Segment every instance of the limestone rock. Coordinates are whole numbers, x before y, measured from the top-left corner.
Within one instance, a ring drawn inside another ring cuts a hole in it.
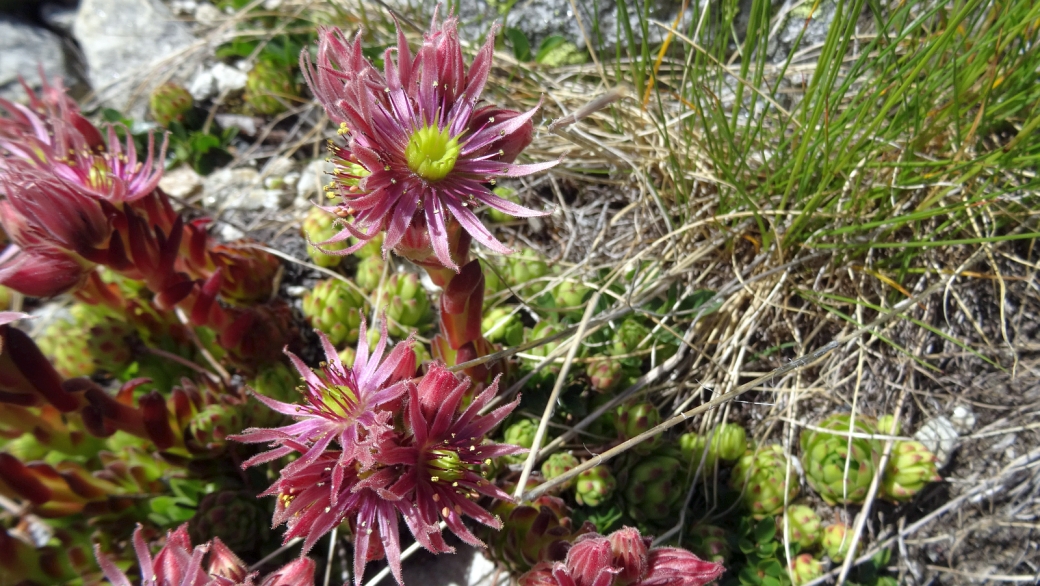
[[[73,27],[73,34],[80,45],[88,68],[89,80],[96,93],[106,105],[132,114],[143,113],[150,90],[165,79],[156,73],[177,65],[180,60],[176,58],[195,43],[195,38],[184,24],[178,21],[160,0],[82,0]]]
[[[52,32],[11,17],[0,15],[0,97],[11,100],[21,101],[27,96],[18,80],[21,75],[31,87],[39,90],[41,83],[38,72],[41,67],[49,80],[58,75],[67,80],[68,76],[61,39]]]

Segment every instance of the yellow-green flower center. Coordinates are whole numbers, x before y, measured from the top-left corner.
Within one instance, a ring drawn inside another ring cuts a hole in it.
[[[467,468],[460,458],[456,451],[449,449],[434,449],[429,453],[432,457],[428,462],[428,471],[433,482],[453,482],[458,480],[463,477]]]
[[[99,157],[95,157],[93,162],[90,167],[89,171],[88,180],[91,186],[98,189],[104,189],[110,187],[112,183],[110,175],[111,169],[105,160]]]
[[[453,169],[460,153],[460,146],[457,140],[451,136],[448,129],[441,130],[434,126],[427,126],[412,134],[405,151],[405,156],[409,169],[422,178],[428,181],[438,181],[447,176]]]
[[[338,386],[330,386],[323,390],[324,407],[330,412],[341,417],[349,419],[356,416],[357,395],[353,390],[346,386],[336,385]]]

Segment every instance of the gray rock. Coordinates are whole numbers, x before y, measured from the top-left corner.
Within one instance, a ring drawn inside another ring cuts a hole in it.
[[[207,209],[214,210],[235,209],[253,211],[267,210],[272,211],[279,210],[292,202],[292,194],[282,189],[269,189],[264,187],[260,174],[255,168],[241,168],[231,169],[225,168],[212,173],[203,180],[203,204]]]
[[[552,35],[559,35],[583,49],[587,44],[568,0],[518,0],[506,14],[501,14],[498,9],[508,4],[506,0],[459,0],[455,5],[460,20],[463,38],[472,41],[482,41],[492,23],[497,22],[523,31],[531,45],[532,51],[536,51],[541,42]],[[592,38],[592,43],[604,50],[611,50],[618,44],[617,23],[617,7],[615,2],[604,2],[594,3],[583,0],[575,2],[586,34],[591,36],[598,30],[599,38]],[[674,21],[682,4],[682,0],[649,0],[650,5],[649,18],[670,24]],[[629,19],[632,24],[634,34],[638,39],[642,39],[636,8],[637,2],[630,2],[629,7]],[[661,42],[667,33],[652,24],[648,29],[651,42]],[[426,12],[430,13],[441,0],[421,0]],[[404,7],[415,0],[391,0],[389,4]],[[688,24],[693,11],[688,9],[680,28]]]
[[[83,0],[73,25],[73,35],[80,44],[88,69],[90,83],[104,104],[136,115],[143,114],[149,91],[163,81],[167,72],[182,61],[174,58],[194,45],[195,39],[184,24],[178,21],[160,0]]]
[[[189,165],[182,165],[164,173],[159,185],[162,190],[172,197],[184,199],[196,194],[203,187],[203,177],[198,174]]]
[[[18,80],[21,75],[31,87],[38,90],[41,85],[39,71],[41,67],[48,79],[58,76],[69,81],[61,39],[54,33],[19,20],[0,15],[0,97],[21,102],[27,95]]]
[[[47,2],[40,6],[40,16],[47,24],[55,29],[67,34],[71,33],[72,28],[77,12],[76,7],[56,2]]]
[[[242,68],[234,67],[219,62],[209,67],[199,69],[192,78],[187,87],[188,90],[196,100],[203,100],[224,93],[242,89],[246,85],[248,74]]]
[[[325,186],[332,182],[331,174],[335,168],[333,164],[321,159],[316,159],[306,166],[302,172],[296,184],[296,199],[293,206],[298,209],[307,210],[312,206],[311,201],[319,201],[319,191]]]

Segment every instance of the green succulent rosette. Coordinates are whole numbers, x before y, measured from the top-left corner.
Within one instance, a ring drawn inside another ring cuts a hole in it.
[[[805,584],[823,575],[823,567],[820,561],[815,559],[811,554],[802,554],[797,556],[791,561],[790,565],[792,581],[796,585]]]
[[[301,383],[299,375],[290,367],[280,362],[275,363],[261,368],[249,386],[257,393],[276,400],[287,403],[293,403],[300,396],[296,389]]]
[[[558,452],[549,456],[543,463],[540,470],[547,481],[562,475],[572,469],[576,468],[581,463],[574,455],[569,452]],[[557,490],[561,492],[569,489],[575,484],[576,478],[557,486]]]
[[[575,497],[577,502],[582,505],[592,507],[598,507],[612,497],[617,487],[617,482],[609,468],[603,464],[584,471],[577,476],[575,487]]]
[[[327,254],[315,246],[333,237],[341,231],[336,222],[335,216],[318,207],[314,207],[309,210],[302,223],[302,233],[308,242],[307,253],[315,264],[324,268],[332,268],[337,266],[341,263],[343,256]],[[321,244],[322,249],[330,251],[337,251],[344,250],[350,245],[347,241],[328,244]]]
[[[701,477],[709,476],[715,467],[716,457],[714,451],[710,449],[706,436],[693,432],[689,432],[680,436],[679,443],[684,462],[688,465],[691,473],[701,467],[702,460],[704,460],[703,468],[701,472]]]
[[[889,435],[899,435],[901,432],[901,425],[898,420],[897,421],[893,415],[887,414],[879,417],[877,424],[878,433]]]
[[[481,327],[485,337],[490,342],[502,344],[508,347],[514,347],[520,345],[523,341],[524,327],[519,315],[510,306],[502,306],[489,310],[483,318]]]
[[[928,483],[941,480],[937,468],[937,457],[918,441],[898,441],[894,445],[883,475],[881,485],[881,492],[886,499],[896,502],[910,501]]]
[[[691,530],[686,542],[687,547],[695,554],[702,559],[719,563],[726,563],[732,554],[726,530],[717,526],[705,523],[699,523]]]
[[[812,508],[804,505],[790,505],[786,512],[788,526],[787,537],[789,543],[796,544],[803,551],[812,549],[820,540],[822,527],[820,518]],[[782,524],[784,518],[777,516],[778,524]]]
[[[286,111],[293,98],[299,97],[300,89],[295,80],[295,75],[292,68],[281,65],[265,60],[259,60],[247,75],[246,85],[243,98],[252,108],[254,112],[260,115],[269,116],[280,114]]]
[[[187,114],[192,111],[194,104],[193,97],[185,88],[174,82],[167,82],[154,89],[149,98],[149,109],[152,117],[160,126],[167,128],[174,121],[183,123]]]
[[[492,193],[501,198],[518,205],[522,205],[515,189],[504,186],[499,186],[492,189]],[[493,208],[488,208],[488,216],[493,223],[504,223],[516,220],[517,218],[511,215]]]
[[[742,491],[744,503],[754,518],[759,520],[769,516],[774,516],[782,510],[785,502],[785,493],[787,501],[793,500],[798,494],[798,488],[795,476],[792,471],[792,482],[788,483],[786,479],[788,462],[781,446],[774,444],[767,444],[756,448],[749,448],[735,464],[730,477],[730,487],[737,491]]]
[[[847,526],[841,523],[837,523],[828,526],[823,529],[821,540],[821,546],[824,553],[830,558],[832,562],[839,564],[844,562],[849,553],[852,537]]]
[[[601,392],[608,392],[614,390],[619,387],[624,378],[624,370],[622,365],[618,360],[609,359],[589,362],[586,368],[586,373],[589,378],[592,388]]]
[[[731,423],[722,423],[712,432],[711,447],[712,454],[722,460],[731,462],[736,460],[744,454],[747,448],[746,430],[741,426]]]
[[[876,474],[880,452],[878,441],[859,437],[847,437],[850,430],[859,434],[876,434],[877,430],[873,423],[865,417],[858,417],[854,423],[849,414],[836,414],[827,418],[816,427],[821,430],[805,429],[801,435],[802,460],[807,481],[828,504],[858,504],[864,501],[872,480]]]
[[[629,471],[625,486],[624,496],[628,514],[638,521],[662,521],[676,516],[684,494],[681,481],[682,464],[679,457],[659,452],[637,462]]]
[[[355,276],[355,283],[363,290],[370,293],[378,289],[382,280],[386,264],[382,257],[377,255],[373,255],[364,258],[358,263]]]
[[[615,412],[616,418],[616,429],[620,440],[626,440],[631,439],[658,425],[661,421],[660,414],[654,405],[644,402],[632,404],[623,404],[617,407]],[[636,445],[633,450],[638,453],[648,453],[654,450],[659,443],[659,436]]]
[[[402,338],[408,335],[414,330],[423,330],[430,320],[430,303],[427,292],[423,287],[417,275],[413,273],[396,273],[388,278],[380,294],[380,304],[385,304],[388,321],[388,333],[396,338]]]
[[[320,282],[304,296],[302,306],[304,315],[313,327],[325,333],[333,345],[339,346],[356,342],[359,335],[361,321],[367,310],[367,305],[363,296],[347,284],[338,279],[330,279]]]
[[[611,353],[616,356],[629,355],[636,352],[643,340],[650,334],[650,330],[637,319],[629,317],[620,323],[614,333],[612,340]]]
[[[98,369],[90,350],[88,329],[66,320],[61,320],[47,326],[34,340],[41,351],[50,361],[60,375],[64,378],[89,377]]]
[[[583,307],[592,290],[581,283],[576,281],[567,280],[557,285],[553,290],[553,298],[555,305],[558,309],[570,309],[569,315],[579,319],[584,310]]]
[[[270,536],[270,514],[263,501],[247,491],[223,490],[205,495],[200,499],[196,513],[189,523],[188,529],[193,543],[205,543],[217,537],[235,553],[248,559],[256,557],[267,543]]]
[[[539,423],[539,421],[534,419],[521,419],[509,425],[505,430],[503,443],[530,449],[533,445]],[[527,459],[528,455],[525,453],[504,456],[505,460],[510,463],[519,463],[523,462]]]
[[[382,258],[382,246],[384,239],[384,235],[381,231],[372,238],[363,246],[353,254],[360,259],[365,259],[373,257],[377,257]],[[351,237],[349,240],[352,246],[358,243],[358,238]]]
[[[548,266],[539,254],[529,248],[525,248],[518,253],[507,258],[504,270],[504,276],[506,281],[513,290],[526,297],[530,297],[538,294],[545,288],[546,282],[537,280],[549,274],[550,270]]]
[[[220,450],[225,446],[227,436],[239,433],[245,429],[247,425],[244,410],[241,406],[222,403],[215,403],[207,406],[191,418],[188,429],[190,437],[196,446],[211,450]]]
[[[523,342],[526,343],[542,339],[554,335],[560,331],[560,326],[556,323],[547,319],[539,322],[527,332]],[[554,351],[559,345],[559,340],[555,340],[527,350],[530,354],[541,357],[546,357]]]
[[[487,553],[492,560],[503,565],[514,575],[519,575],[529,570],[538,562],[552,562],[562,560],[573,542],[581,535],[594,532],[595,528],[588,521],[578,527],[573,523],[567,506],[563,500],[551,495],[543,495],[529,504],[521,505],[506,501],[496,500],[490,511],[502,520],[502,530],[482,529],[488,546]]]

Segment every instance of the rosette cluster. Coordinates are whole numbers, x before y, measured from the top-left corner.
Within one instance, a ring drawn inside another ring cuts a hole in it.
[[[498,178],[523,176],[552,167],[557,161],[526,165],[514,164],[516,157],[532,141],[534,109],[523,113],[483,103],[481,97],[490,72],[496,30],[492,30],[468,68],[464,61],[455,17],[438,24],[436,17],[414,55],[399,30],[397,47],[386,49],[382,73],[363,56],[360,35],[350,42],[338,28],[321,28],[315,61],[304,51],[300,62],[307,82],[333,121],[339,124],[346,146],[329,143],[336,169],[335,194],[343,198],[338,207],[327,210],[349,219],[338,234],[317,245],[327,247],[330,254],[348,255],[385,230],[384,253],[405,243],[407,249],[431,249],[440,265],[459,271],[452,254],[450,240],[457,237],[457,225],[484,246],[501,253],[511,252],[482,225],[473,210],[484,205],[514,217],[543,215],[495,195],[491,190]],[[358,242],[342,250],[331,249],[353,236]],[[416,238],[427,246],[414,247],[406,241]],[[419,234],[405,238],[410,230]]]
[[[256,395],[265,405],[296,420],[291,425],[272,429],[250,429],[232,439],[248,443],[269,443],[270,449],[243,463],[248,467],[295,453],[299,457],[281,469],[279,478],[263,495],[277,496],[274,524],[287,524],[286,541],[303,536],[305,553],[324,535],[343,523],[348,523],[355,537],[355,579],[360,582],[366,562],[385,557],[396,579],[402,583],[398,523],[402,517],[416,540],[434,554],[454,551],[444,540],[438,524],[442,522],[465,543],[483,545],[463,523],[463,516],[498,530],[502,522],[476,502],[482,497],[510,500],[508,495],[479,474],[481,465],[494,458],[524,451],[519,447],[488,442],[485,437],[516,407],[519,398],[481,415],[498,391],[498,380],[473,395],[470,381],[435,362],[421,378],[415,378],[416,358],[410,337],[387,353],[387,335],[385,324],[375,347],[370,350],[363,320],[353,366],[345,367],[328,338],[319,332],[327,359],[315,373],[293,354],[288,355],[304,380],[303,404],[291,404]]]

